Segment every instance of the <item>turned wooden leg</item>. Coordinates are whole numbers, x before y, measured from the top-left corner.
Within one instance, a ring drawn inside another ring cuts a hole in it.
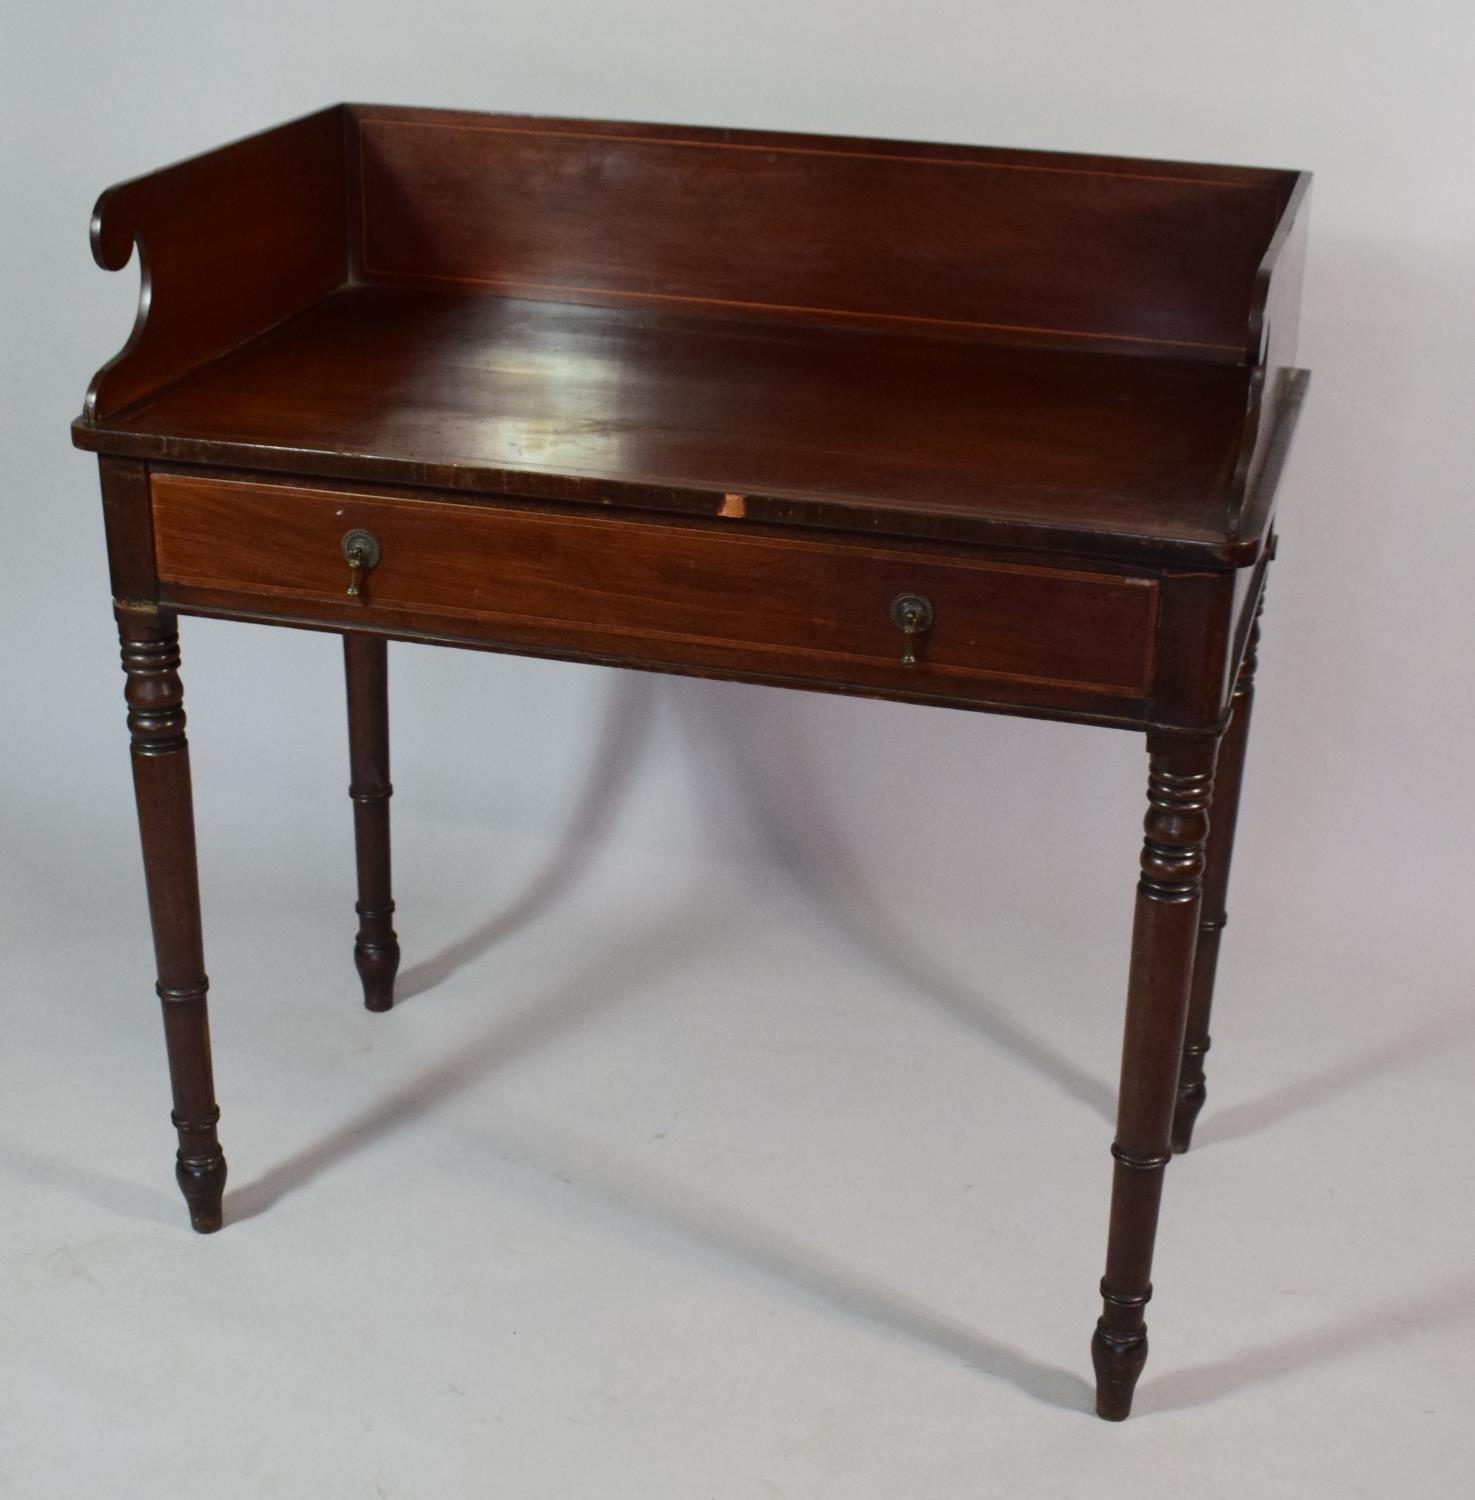
[[[173,1120],[178,1136],[176,1174],[194,1229],[205,1234],[221,1228],[226,1164],[218,1139],[207,1009],[208,980],[204,971],[190,772],[174,615],[148,606],[119,606],[116,612],[126,687],[134,782],[173,1097]]]
[[[346,632],[344,642],[351,774],[350,795],[353,801],[358,893],[356,909],[359,920],[354,960],[363,985],[365,1006],[372,1011],[390,1010],[400,953],[392,918],[389,800],[393,792],[389,777],[389,736],[387,679],[387,644],[382,638]]]
[[[1204,1058],[1210,1046],[1209,1028],[1221,936],[1227,920],[1226,901],[1246,749],[1251,719],[1260,634],[1259,616],[1263,606],[1263,593],[1251,629],[1233,694],[1231,718],[1224,734],[1216,769],[1212,828],[1207,840],[1202,909],[1172,1135],[1172,1150],[1182,1153],[1189,1149],[1194,1125],[1206,1097]]]
[[[1164,1171],[1170,1157],[1170,1139],[1201,905],[1204,856],[1217,745],[1215,739],[1151,734],[1148,804],[1133,931],[1116,1136],[1112,1149],[1115,1162],[1106,1269],[1100,1288],[1105,1305],[1091,1345],[1097,1380],[1097,1413],[1108,1420],[1123,1420],[1130,1412],[1134,1389],[1148,1354],[1144,1308],[1151,1295],[1150,1275]]]

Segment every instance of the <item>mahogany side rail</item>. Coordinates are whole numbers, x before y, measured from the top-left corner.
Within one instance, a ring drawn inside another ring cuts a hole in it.
[[[1127,992],[1103,1304],[1092,1342],[1100,1416],[1126,1418],[1147,1352],[1145,1312],[1166,1165],[1189,1146],[1199,1109],[1278,490],[1308,377],[1294,362],[1310,180],[1306,173],[891,141],[339,105],[107,190],[91,222],[94,258],[114,271],[138,254],[143,290],[131,340],[94,378],[71,435],[98,458],[183,1193],[197,1231],[220,1229],[226,1167],[217,1132],[177,617],[198,614],[343,635],[358,898],[354,957],[369,1009],[390,1009],[399,954],[391,889],[387,640],[408,640],[1101,725],[1144,735],[1149,773]]]

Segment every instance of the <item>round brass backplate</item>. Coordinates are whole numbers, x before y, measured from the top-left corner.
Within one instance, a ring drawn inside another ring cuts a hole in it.
[[[346,533],[342,538],[340,550],[345,560],[366,570],[371,569],[377,565],[381,556],[381,550],[376,538],[368,531],[361,529],[354,529]]]
[[[926,597],[916,593],[904,592],[894,599],[890,607],[890,618],[897,628],[909,634],[921,633],[929,628],[933,620],[933,607]]]

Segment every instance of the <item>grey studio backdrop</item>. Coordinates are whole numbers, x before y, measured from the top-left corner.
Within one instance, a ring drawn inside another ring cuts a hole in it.
[[[1470,1462],[1475,1162],[1470,1101],[1471,383],[1475,328],[1470,10],[1454,4],[791,4],[57,5],[0,7],[3,690],[3,1172],[0,1492],[24,1495],[169,1493],[204,1466],[212,1495],[505,1495],[1444,1494]],[[197,1242],[173,1193],[162,1042],[156,1017],[94,465],[66,437],[91,372],[126,340],[139,283],[92,267],[87,216],[102,186],[340,98],[1021,145],[1308,168],[1316,173],[1300,358],[1315,374],[1284,492],[1200,1148],[1169,1172],[1141,1414],[1119,1432],[1088,1420],[1087,1344],[1104,1241],[1111,1112],[1146,761],[1136,736],[401,645],[390,650],[402,1010],[364,1016],[351,964],[352,862],[339,648],[335,637],[188,620],[182,626],[222,1125],[231,1174],[225,1234]]]

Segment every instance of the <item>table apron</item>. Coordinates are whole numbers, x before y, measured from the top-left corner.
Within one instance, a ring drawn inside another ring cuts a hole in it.
[[[152,526],[159,599],[181,609],[430,638],[529,654],[571,657],[935,701],[1142,723],[1153,684],[1159,584],[1150,574],[1039,565],[885,539],[790,536],[717,521],[704,526],[598,514],[583,515],[163,472],[151,476]],[[926,601],[931,617],[909,636],[894,605],[910,595]],[[352,571],[344,552],[361,533],[372,564]]]

